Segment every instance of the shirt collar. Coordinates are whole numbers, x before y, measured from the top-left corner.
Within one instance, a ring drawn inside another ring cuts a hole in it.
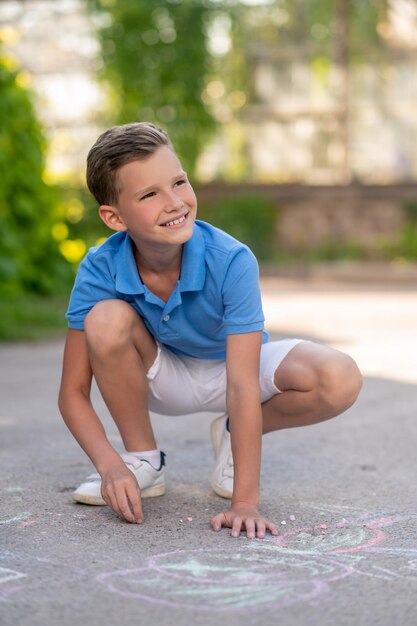
[[[203,235],[197,221],[195,221],[192,238],[184,245],[179,288],[181,292],[190,291],[198,291],[202,289],[204,285],[206,272],[205,261],[205,243]]]
[[[198,291],[202,289],[204,285],[206,272],[205,265],[205,244],[203,235],[197,221],[194,225],[193,234],[190,240],[184,244],[183,254],[179,284],[179,289],[181,292],[190,291]],[[145,287],[142,282],[139,275],[134,255],[133,241],[126,232],[116,257],[116,273],[115,282],[117,291],[126,294],[141,294],[145,293]]]
[[[125,237],[118,251],[116,258],[116,270],[115,285],[118,292],[126,294],[140,294],[144,293],[145,289],[139,275],[134,255],[133,241],[127,233],[125,233]]]

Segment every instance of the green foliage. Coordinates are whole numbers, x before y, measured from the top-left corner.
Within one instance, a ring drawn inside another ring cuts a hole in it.
[[[78,188],[67,186],[61,189],[62,203],[63,208],[66,209],[65,219],[65,223],[68,229],[68,238],[71,240],[80,240],[84,241],[87,249],[96,245],[98,240],[109,237],[113,232],[103,223],[98,214],[98,207],[97,202],[92,196],[87,188]],[[78,218],[72,215],[71,208],[73,205],[82,207],[82,212]]]
[[[277,209],[265,198],[258,196],[237,196],[233,198],[226,198],[221,202],[199,208],[198,217],[223,230],[250,247],[259,260],[268,260],[273,253],[275,237],[275,227],[277,216]]]
[[[406,226],[401,232],[399,244],[394,249],[395,253],[395,257],[406,258],[404,259],[416,261],[417,259],[417,224],[413,223]]]
[[[316,249],[303,252],[304,260],[314,263],[315,262],[351,261],[357,261],[366,260],[369,255],[369,251],[366,250],[363,245],[355,241],[340,242],[335,239],[330,239],[319,245]]]
[[[404,213],[406,217],[406,223],[393,241],[385,242],[382,248],[383,249],[383,253],[391,258],[399,258],[411,261],[417,261],[417,202],[413,202],[405,203],[403,207]]]
[[[417,201],[406,203],[403,207],[404,212],[406,216],[408,224],[412,226],[417,226]]]
[[[350,7],[351,21],[351,39],[352,57],[364,60],[367,52],[372,47],[375,51],[382,47],[382,41],[378,31],[378,26],[383,20],[388,9],[388,0],[355,0],[349,3]]]
[[[66,326],[65,313],[67,306],[67,298],[48,297],[30,294],[0,299],[0,341],[17,341],[36,340],[61,335],[65,332]]]
[[[210,56],[207,50],[207,36],[205,26],[208,10],[204,3],[197,3],[190,0],[179,2],[164,0],[141,2],[134,0],[90,0],[90,6],[97,12],[103,24],[99,30],[104,67],[101,74],[111,88],[112,122],[120,124],[135,121],[149,121],[160,125],[168,131],[176,149],[187,171],[192,174],[198,155],[215,126],[215,122],[204,106],[201,97],[210,63]]]
[[[10,295],[24,292],[51,293],[60,289],[61,284],[68,282],[70,268],[61,255],[51,235],[51,228],[53,221],[53,209],[57,199],[55,190],[45,184],[42,179],[44,140],[33,110],[30,94],[23,88],[18,85],[19,73],[8,69],[6,60],[0,56],[0,233],[0,294]]]
[[[332,46],[337,35],[336,14],[343,4],[343,0],[308,0],[282,0],[281,7],[287,14],[288,18],[282,26],[282,35],[289,41],[293,41],[297,36],[314,44],[313,56],[317,53],[332,55]],[[381,46],[381,39],[378,32],[378,24],[384,20],[388,7],[388,0],[344,0],[347,18],[349,22],[348,28],[351,57],[360,60],[370,48],[377,49]],[[274,2],[272,12],[276,7]]]

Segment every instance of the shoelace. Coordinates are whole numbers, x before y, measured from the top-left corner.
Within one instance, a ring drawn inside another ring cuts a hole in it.
[[[125,453],[121,454],[121,456],[126,465],[131,466],[135,469],[137,469],[143,464],[143,460],[142,460],[135,456],[127,453]]]
[[[131,467],[136,470],[140,467],[143,461],[133,455],[125,454],[124,452],[121,456],[126,465]],[[85,482],[94,482],[102,479],[98,473],[94,473],[87,477]]]

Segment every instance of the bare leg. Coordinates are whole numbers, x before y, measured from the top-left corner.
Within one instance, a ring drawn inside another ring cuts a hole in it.
[[[85,331],[91,366],[98,386],[106,404],[118,428],[127,451],[143,451],[157,448],[150,420],[148,409],[148,386],[146,374],[158,354],[155,340],[146,328],[141,318],[129,304],[119,300],[106,300],[96,304],[85,319]]]
[[[263,432],[266,433],[285,428],[309,425],[329,419],[343,412],[353,404],[357,397],[362,385],[362,377],[355,362],[348,356],[341,352],[318,344],[306,343],[299,344],[292,349],[277,369],[275,373],[275,384],[282,392],[269,400],[262,405],[263,421]]]

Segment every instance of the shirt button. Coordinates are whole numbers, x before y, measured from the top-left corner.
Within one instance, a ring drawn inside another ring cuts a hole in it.
[[[168,315],[166,315],[163,317],[163,321],[167,322],[168,320],[169,322],[170,316]]]

